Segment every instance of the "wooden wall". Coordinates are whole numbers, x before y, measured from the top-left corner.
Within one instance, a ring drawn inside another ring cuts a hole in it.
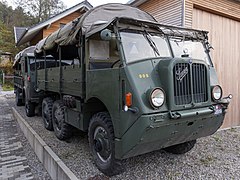
[[[238,2],[235,0],[185,0],[184,13],[184,26],[187,27],[192,27],[192,22],[193,8],[201,9],[205,11],[209,12],[226,17],[239,21],[240,21],[240,2]]]
[[[149,0],[139,6],[138,8],[139,8],[149,13],[154,16],[159,23],[168,24],[179,26],[182,26],[183,21],[182,12],[183,5],[182,0],[170,0],[172,1],[166,0]]]
[[[225,120],[223,126],[223,128],[236,126],[240,126],[240,79],[237,77],[240,75],[239,71],[240,67],[240,22],[235,20],[212,13],[199,9],[195,8],[193,9],[192,26],[194,28],[203,29],[209,31],[209,40],[214,48],[211,53],[212,60],[217,71],[218,76],[220,84],[223,89],[224,95],[228,95],[229,93],[233,93],[233,99],[231,103]],[[239,13],[240,15],[240,8]]]
[[[48,27],[43,30],[43,38],[44,38],[50,34],[54,32],[60,28],[60,24],[66,24],[71,21],[79,17],[82,13],[79,12],[81,11],[77,11],[73,13],[68,15],[69,16],[66,16],[63,18],[55,22]]]

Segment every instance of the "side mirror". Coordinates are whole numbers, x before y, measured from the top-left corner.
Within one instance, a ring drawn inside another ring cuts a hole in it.
[[[105,29],[101,31],[100,36],[102,40],[109,41],[112,39],[112,34],[111,30],[107,29]]]

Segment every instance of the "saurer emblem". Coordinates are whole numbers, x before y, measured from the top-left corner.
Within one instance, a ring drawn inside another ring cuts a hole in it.
[[[188,74],[188,67],[185,67],[182,71],[180,67],[176,72],[176,78],[178,81],[182,81],[184,77]]]

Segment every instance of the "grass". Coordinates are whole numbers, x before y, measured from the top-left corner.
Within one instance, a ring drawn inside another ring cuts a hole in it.
[[[13,85],[9,84],[4,84],[2,87],[4,92],[5,91],[10,91],[14,90],[14,89]]]

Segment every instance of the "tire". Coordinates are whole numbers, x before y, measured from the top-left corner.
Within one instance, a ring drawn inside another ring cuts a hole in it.
[[[109,113],[105,112],[100,112],[92,116],[90,122],[88,132],[89,144],[91,152],[92,152],[93,158],[98,169],[106,175],[109,176],[117,175],[123,171],[120,160],[115,159],[115,154],[114,131],[112,122]]]
[[[25,103],[25,108],[26,114],[28,117],[32,117],[35,116],[35,104],[31,102],[26,100]]]
[[[52,131],[53,130],[52,115],[53,103],[53,99],[49,97],[45,98],[44,98],[42,102],[42,118],[44,123],[44,127],[48,130]]]
[[[61,140],[65,140],[71,137],[72,135],[72,127],[68,124],[65,121],[65,117],[64,106],[62,102],[63,101],[58,100],[53,103],[52,113],[52,117],[53,127],[56,137]]]
[[[191,140],[193,141],[190,141],[183,143],[175,145],[165,148],[163,149],[166,151],[173,154],[184,154],[190,151],[194,146],[196,142],[196,140]]]
[[[23,102],[21,98],[20,97],[20,91],[18,88],[16,91],[16,95],[15,99],[17,107],[18,106],[22,106],[23,104]]]

